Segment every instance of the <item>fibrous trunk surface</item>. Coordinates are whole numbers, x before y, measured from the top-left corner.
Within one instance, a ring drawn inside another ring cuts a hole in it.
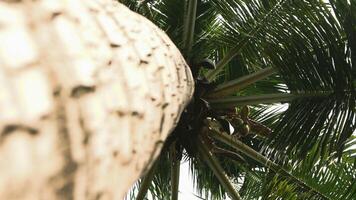
[[[166,137],[178,122],[179,117],[192,95],[194,85],[190,71],[178,50],[165,34],[146,19],[130,11],[122,5],[110,0],[52,0],[40,0],[36,1],[0,1],[0,199],[122,199],[132,183],[145,173],[158,154]]]

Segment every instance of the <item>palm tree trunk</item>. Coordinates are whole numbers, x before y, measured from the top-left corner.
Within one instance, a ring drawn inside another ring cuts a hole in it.
[[[165,34],[146,19],[130,11],[119,3],[109,0],[66,0],[60,1],[41,0],[37,1],[0,1],[0,199],[122,199],[135,180],[145,173],[158,155],[164,141],[177,123],[181,113],[192,96],[194,85],[190,71],[178,50]]]

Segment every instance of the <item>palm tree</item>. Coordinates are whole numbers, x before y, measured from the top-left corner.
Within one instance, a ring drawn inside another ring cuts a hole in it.
[[[143,18],[108,0],[68,1],[6,1],[0,2],[0,174],[0,199],[121,199],[128,188],[140,175],[145,174],[136,198],[143,198],[148,188],[157,199],[177,198],[177,192],[180,159],[190,160],[196,186],[210,198],[221,199],[228,194],[234,199],[353,199],[355,195],[355,162],[352,133],[355,128],[355,71],[353,67],[355,60],[355,0],[332,1],[328,4],[321,1],[263,0],[236,1],[200,0],[167,0],[119,1],[145,16],[166,32],[169,37]],[[286,111],[274,104],[288,102]],[[195,85],[186,64],[188,63],[195,80]],[[189,105],[192,94],[194,89],[194,96]],[[161,148],[162,152],[155,162]]]
[[[179,51],[165,34],[150,22],[122,5],[110,0],[66,1],[56,1],[42,0],[40,1],[0,1],[0,199],[23,199],[27,200],[50,199],[123,199],[130,187],[151,164],[158,155],[164,141],[177,122],[181,113],[193,94],[193,81],[191,73]]]
[[[196,83],[194,98],[181,118],[177,128],[168,138],[156,163],[137,184],[132,191],[130,198],[144,199],[148,189],[154,199],[177,199],[179,178],[179,164],[181,160],[189,161],[195,185],[200,195],[205,194],[205,199],[221,199],[228,195],[234,199],[356,199],[356,180],[355,138],[354,134],[356,117],[355,112],[355,69],[356,1],[336,0],[327,1],[255,0],[228,0],[224,1],[212,0],[162,0],[142,1],[120,0],[129,8],[145,16],[166,32],[183,54],[193,73]]]

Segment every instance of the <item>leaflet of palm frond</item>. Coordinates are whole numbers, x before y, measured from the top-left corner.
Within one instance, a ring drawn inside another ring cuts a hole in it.
[[[313,3],[302,5],[311,12],[296,15],[302,11],[297,11],[292,8],[289,13],[297,12],[289,17],[285,16],[279,22],[280,26],[289,26],[294,28],[287,28],[285,32],[281,32],[277,34],[271,33],[267,35],[271,41],[268,49],[273,49],[269,55],[273,63],[279,68],[280,74],[288,87],[292,92],[305,91],[328,91],[332,93],[329,97],[315,101],[308,99],[296,101],[292,102],[289,110],[285,113],[270,142],[278,149],[287,148],[290,153],[297,153],[302,157],[320,140],[324,141],[319,144],[325,153],[329,154],[337,150],[340,156],[346,139],[352,134],[352,131],[355,127],[355,114],[352,110],[355,105],[355,92],[352,81],[354,78],[352,67],[351,57],[347,51],[351,48],[347,37],[343,37],[342,34],[348,35],[345,27],[339,25],[339,23],[324,6]],[[289,38],[291,41],[283,43],[284,38]],[[336,13],[344,11],[333,9]],[[331,124],[337,121],[336,125]],[[295,3],[302,4],[301,2]]]
[[[129,8],[130,9],[134,11],[136,11],[139,5],[139,1],[135,0],[119,0],[117,1],[123,4]]]
[[[350,50],[344,53],[344,49],[351,49],[349,43],[345,44],[345,39],[341,36],[345,30],[338,23],[322,2],[315,2],[289,1],[283,6],[283,10],[271,16],[263,28],[263,34],[258,34],[253,37],[251,43],[244,48],[255,48],[255,51],[246,51],[244,55],[245,59],[258,60],[271,66],[282,69],[281,76],[290,91],[345,91],[352,86],[352,71],[350,67],[349,55]],[[224,46],[228,46],[239,40],[239,35],[244,37],[244,27],[247,31],[249,26],[246,22],[248,18],[251,25],[253,20],[258,21],[257,15],[253,17],[246,11],[249,9],[241,9],[237,14],[236,9],[239,5],[235,2],[226,1],[225,3],[219,3],[218,8],[223,10],[222,16],[224,21],[226,21],[225,32],[231,34],[223,34],[219,41]],[[337,148],[342,148],[342,141],[350,135],[345,131],[342,135],[334,136],[339,140]],[[254,12],[250,13],[263,13],[262,9],[257,6],[250,6]],[[252,61],[249,66],[256,66],[257,61]],[[324,134],[324,138],[331,137],[329,134]],[[311,148],[304,146],[304,152]],[[329,148],[328,152],[335,150],[336,146],[333,150]],[[351,12],[345,12],[339,11],[342,13],[353,13]],[[320,121],[314,125],[321,124]],[[346,34],[351,36],[356,34]],[[339,3],[343,5],[348,3]],[[235,23],[226,23],[233,21]],[[240,6],[244,8],[247,6]]]
[[[210,169],[202,162],[198,159],[193,158],[190,162],[190,169],[192,176],[194,185],[198,192],[200,196],[208,195],[207,199],[215,199],[217,200],[225,198],[225,191]],[[254,173],[249,170],[259,168],[262,166],[255,161],[242,155],[242,159],[246,162],[241,162],[238,160],[233,159],[229,156],[219,156],[216,153],[218,159],[224,170],[230,179],[236,184],[241,184],[242,178],[245,173]],[[252,138],[244,138],[244,141],[252,147],[255,148],[259,148],[260,146],[256,139]],[[215,145],[229,151],[232,151],[240,156],[239,152],[237,152],[225,145],[221,143],[217,142]],[[204,191],[209,191],[209,194],[204,193]],[[255,140],[257,141],[249,141],[251,140]]]
[[[183,52],[184,47],[183,44],[184,20],[186,16],[187,9],[187,5],[185,1],[177,0],[162,0],[151,4],[150,6],[153,13],[153,17],[152,22],[153,22],[166,32],[179,49]],[[206,58],[210,56],[214,50],[214,45],[211,41],[211,37],[213,37],[218,28],[218,24],[216,22],[216,13],[210,3],[205,1],[198,1],[197,4],[196,14],[195,27],[193,38],[193,47],[190,53],[192,61],[197,61]]]
[[[312,165],[313,162],[311,156],[311,155],[306,158],[307,162],[300,162],[294,166],[291,170],[294,175],[301,178],[302,180],[325,194],[330,197],[330,199],[337,199],[341,200],[345,199],[350,200],[354,199],[356,197],[356,193],[350,191],[355,191],[356,187],[355,181],[356,175],[353,164],[345,162],[331,162],[320,161],[319,165],[315,165],[311,168],[307,165]]]
[[[157,161],[157,169],[152,180],[152,183],[149,189],[149,190],[152,195],[153,199],[158,199],[156,200],[163,199],[170,199],[171,195],[171,189],[170,184],[171,186],[170,179],[170,173],[171,171],[169,157],[168,152],[162,152],[162,153],[158,160]]]

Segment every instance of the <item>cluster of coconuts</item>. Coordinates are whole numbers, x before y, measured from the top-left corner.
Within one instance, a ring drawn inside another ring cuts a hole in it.
[[[225,112],[224,116],[217,117],[216,120],[220,123],[222,130],[223,131],[227,132],[230,134],[235,135],[233,136],[243,137],[249,134],[251,130],[248,115],[249,117],[249,109],[246,105],[239,110],[235,109],[231,110]],[[234,130],[230,130],[230,126],[232,126]]]
[[[233,134],[237,134],[243,137],[244,136],[248,135],[250,131],[250,127],[248,123],[249,122],[244,121],[240,118],[233,118],[231,121],[231,123],[235,130],[234,130]]]

